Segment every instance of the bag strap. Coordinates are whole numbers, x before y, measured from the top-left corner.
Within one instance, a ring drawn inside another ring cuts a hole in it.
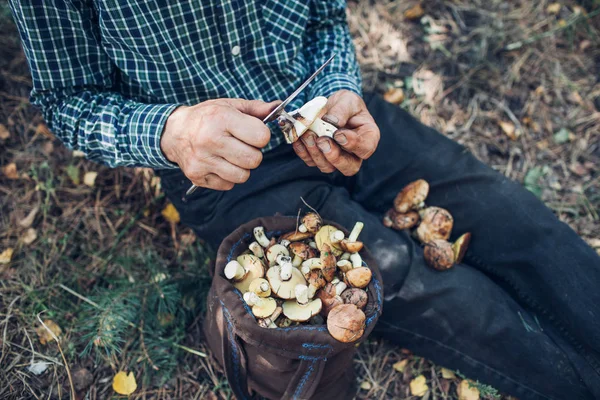
[[[223,365],[228,382],[236,398],[240,400],[245,400],[254,398],[249,393],[247,383],[247,371],[245,354],[239,342],[239,339],[235,333],[233,325],[230,319],[229,311],[222,307],[223,314],[226,324],[222,337],[222,343]]]
[[[312,398],[321,380],[322,375],[325,369],[326,358],[324,357],[300,356],[301,360],[300,364],[296,372],[290,381],[286,390],[281,399],[298,400],[307,400]]]

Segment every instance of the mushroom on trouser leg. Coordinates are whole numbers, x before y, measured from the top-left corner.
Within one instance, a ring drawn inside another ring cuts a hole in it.
[[[441,271],[449,269],[455,264],[455,254],[451,244],[445,240],[437,239],[426,244],[424,248],[424,258],[428,265],[436,269]]]
[[[447,210],[439,207],[429,207],[420,211],[421,222],[416,231],[417,236],[421,243],[425,244],[437,239],[447,240],[450,236],[453,225],[453,218]]]
[[[470,243],[471,237],[471,233],[465,233],[456,240],[452,247],[454,254],[454,259],[455,263],[461,263]]]
[[[418,209],[425,200],[429,191],[429,185],[425,180],[421,179],[410,183],[404,187],[400,193],[399,192],[394,201],[394,207],[397,213],[406,213],[411,210]]]

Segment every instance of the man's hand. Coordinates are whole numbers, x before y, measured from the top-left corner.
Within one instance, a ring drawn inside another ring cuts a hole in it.
[[[231,190],[235,184],[246,182],[250,175],[250,170],[258,167],[262,160],[262,154],[259,149],[265,147],[270,139],[270,129],[261,121],[279,102],[266,103],[258,100],[228,99],[217,99],[203,102],[194,106],[180,106],[168,118],[161,140],[161,150],[170,161],[177,163],[184,173],[195,185],[216,190]]]
[[[331,173],[337,169],[346,176],[351,176],[357,173],[361,167],[362,161],[368,159],[376,150],[380,137],[380,131],[361,97],[354,93],[346,90],[341,90],[329,97],[326,107],[326,112],[322,119],[340,128],[334,133],[334,141],[326,137],[318,137],[311,131],[306,132],[300,139],[293,144],[293,148],[299,157],[309,166],[315,166],[325,173]]]

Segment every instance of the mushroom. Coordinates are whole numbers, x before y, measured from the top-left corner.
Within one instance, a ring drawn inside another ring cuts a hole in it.
[[[333,226],[329,225],[325,225],[319,229],[315,236],[315,239],[318,250],[323,251],[323,245],[325,244],[329,245],[330,249],[334,256],[338,256],[342,254],[342,251],[339,245],[332,243],[331,238],[332,233],[339,230]]]
[[[345,275],[345,280],[348,285],[355,288],[365,288],[370,282],[372,278],[372,271],[367,267],[361,267],[357,268],[354,268],[348,271]]]
[[[362,266],[362,258],[359,253],[354,253],[350,255],[350,260],[352,263],[353,268],[358,268]]]
[[[335,307],[343,304],[343,300],[340,296],[336,295],[336,288],[332,283],[328,283],[324,288],[318,291],[316,295],[322,302],[323,306],[321,311],[321,315],[327,317],[330,311]]]
[[[291,242],[296,242],[304,240],[312,237],[314,235],[313,234],[309,232],[292,231],[287,233],[282,236],[282,240],[287,240]]]
[[[283,112],[277,120],[288,144],[294,143],[309,129],[315,133],[319,137],[323,136],[332,137],[337,128],[333,125],[322,120],[321,117],[325,111],[324,108],[327,103],[327,97],[319,96],[306,103],[300,109],[287,113]]]
[[[279,243],[281,245],[287,248],[291,242],[289,240],[285,239],[281,239]]]
[[[264,231],[264,227],[260,226],[254,228],[253,232],[255,240],[263,247],[265,248],[269,247],[270,243],[269,239],[267,238],[265,233]]]
[[[250,283],[248,291],[256,294],[260,297],[266,297],[270,296],[271,292],[271,288],[267,280],[263,278],[257,278]]]
[[[244,299],[248,305],[252,307],[252,312],[255,317],[260,318],[265,318],[273,314],[273,313],[277,307],[277,302],[272,298],[268,297],[262,298],[252,292],[244,293]]]
[[[424,250],[424,258],[428,265],[437,270],[441,270],[441,271],[449,269],[454,265],[455,255],[451,244],[445,240],[437,239],[426,244]]]
[[[364,334],[366,316],[363,311],[353,304],[342,304],[332,309],[329,313],[327,320],[327,327],[330,334],[337,340],[344,343],[349,343],[358,340]]]
[[[306,244],[301,242],[295,242],[288,246],[289,250],[294,254],[293,264],[296,268],[301,265],[303,261],[307,259],[309,255],[309,251],[310,247]]]
[[[321,270],[311,270],[306,279],[308,283],[308,297],[312,299],[317,291],[318,290],[324,287],[327,283],[322,274]]]
[[[450,236],[453,225],[453,218],[447,210],[439,207],[428,207],[420,212],[421,222],[416,231],[417,236],[420,241],[425,244],[433,240],[440,239],[447,240]]]
[[[311,248],[316,250],[317,248],[316,242],[315,241],[311,241],[307,244],[309,244],[309,248],[310,246]]]
[[[364,227],[364,223],[359,221],[360,222],[356,222],[350,234],[347,239],[342,240],[340,244],[342,249],[346,252],[352,253],[356,253],[363,249],[363,243],[357,240],[359,235]]]
[[[351,253],[347,252],[343,253],[339,258],[339,260],[350,260]]]
[[[258,320],[259,327],[260,326],[264,328],[277,328],[277,326],[275,322],[282,312],[282,307],[278,306],[272,314],[268,317],[261,319]]]
[[[347,260],[341,260],[337,262],[337,267],[344,273],[353,268],[352,262],[351,262]]]
[[[419,216],[418,212],[414,211],[409,211],[406,213],[398,213],[392,208],[385,214],[383,222],[384,226],[398,230],[410,229],[416,225],[419,221]]]
[[[263,248],[257,243],[259,242],[253,241],[249,246],[250,251],[257,257],[259,258],[263,258],[264,257],[264,253]]]
[[[308,321],[312,316],[317,315],[321,311],[322,305],[322,301],[318,298],[308,302],[306,305],[300,305],[297,301],[289,300],[284,302],[282,306],[284,315],[288,318],[293,321],[302,322]]]
[[[238,282],[235,282],[234,285],[239,291],[243,293],[247,292],[252,281],[256,280],[255,279],[264,277],[265,271],[264,265],[260,259],[252,254],[244,254],[237,257],[237,262],[243,267],[246,272],[246,274],[244,278]]]
[[[341,282],[337,282],[334,286],[335,286],[335,291],[336,295],[340,295],[346,290],[347,286],[348,285],[344,282],[340,281]]]
[[[313,234],[316,234],[322,226],[323,222],[321,218],[318,214],[313,212],[309,212],[303,217],[301,226],[304,226],[307,231]]]
[[[330,246],[326,243],[322,244],[322,249],[320,257],[321,265],[321,270],[325,279],[329,282],[331,282],[335,275],[336,271],[336,265],[337,267],[336,259],[334,255],[330,249]]]
[[[464,256],[470,243],[471,237],[471,233],[465,233],[456,240],[452,247],[454,254],[454,259],[455,263],[461,263]]]
[[[345,237],[344,233],[340,230],[335,230],[337,231],[333,231],[330,235],[330,242],[333,244],[337,244],[341,242],[344,238]]]
[[[303,262],[302,265],[301,270],[303,275],[306,276],[310,273],[311,270],[316,269],[321,269],[322,267],[322,262],[320,258],[310,258]]]
[[[237,260],[232,260],[228,262],[224,269],[224,273],[226,278],[235,282],[241,281],[246,275],[246,270],[242,266]]]
[[[291,277],[292,271],[294,268],[289,257],[280,257],[282,258],[281,262],[278,263],[281,268],[280,275],[281,273],[281,279],[285,281],[289,280]]]
[[[274,266],[277,262],[277,256],[281,254],[285,256],[289,256],[289,252],[287,248],[284,246],[280,244],[275,244],[267,249],[266,253],[266,257],[268,261],[269,266]],[[291,258],[290,261],[291,263]]]
[[[270,268],[267,272],[267,278],[275,295],[282,299],[295,299],[295,287],[299,284],[306,284],[306,281],[301,272],[296,268],[292,268],[291,272],[291,276],[289,280],[285,281],[281,279],[281,266],[278,265]]]
[[[409,210],[418,209],[425,200],[429,191],[429,185],[424,179],[420,179],[413,182],[404,187],[400,193],[399,192],[394,201],[394,207],[397,213],[407,213]]]
[[[364,309],[368,301],[368,297],[367,293],[363,290],[359,288],[349,288],[343,292],[340,296],[345,304],[352,304],[356,305],[360,309]]]

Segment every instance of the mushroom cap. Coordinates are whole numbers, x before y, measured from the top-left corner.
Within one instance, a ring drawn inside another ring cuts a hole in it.
[[[295,255],[305,260],[308,258],[309,252],[310,247],[305,243],[301,242],[292,242],[288,247],[291,252]]]
[[[276,259],[279,254],[282,254],[286,256],[289,256],[289,252],[287,248],[284,246],[280,244],[274,244],[268,248],[266,252],[266,256],[270,266],[272,266],[276,264]]]
[[[360,309],[364,309],[368,301],[368,294],[363,289],[357,288],[349,288],[343,292],[340,296],[345,304],[352,304],[356,305]]]
[[[246,276],[240,281],[233,284],[240,292],[244,293],[249,291],[249,287],[252,281],[258,278],[264,277],[265,273],[265,269],[262,260],[252,254],[243,254],[238,257],[237,260],[247,272]]]
[[[281,236],[282,241],[283,240],[288,240],[291,242],[296,242],[304,240],[312,237],[314,234],[310,232],[291,231]]]
[[[399,230],[409,229],[417,225],[420,219],[419,215],[417,211],[409,211],[405,213],[398,213],[392,207],[386,214],[384,218],[384,224],[386,227],[390,227],[394,229]]]
[[[363,242],[359,241],[351,242],[347,240],[349,239],[345,239],[340,242],[340,244],[341,248],[346,252],[352,253],[356,253],[362,250],[363,246]]]
[[[321,263],[321,270],[325,279],[329,282],[331,282],[335,276],[337,264],[336,259],[328,244],[324,243],[322,246],[322,249],[320,257]]]
[[[321,311],[322,305],[322,301],[318,298],[308,302],[306,305],[300,305],[294,300],[285,301],[282,306],[283,310],[283,314],[288,318],[293,321],[302,322],[308,321],[312,316],[317,315]]]
[[[319,251],[323,251],[324,249],[323,245],[326,244],[330,247],[330,251],[337,257],[343,253],[342,249],[337,244],[333,244],[331,240],[331,233],[332,233],[338,230],[336,227],[329,225],[325,225],[319,229],[315,236],[315,240],[317,247]]]
[[[470,243],[471,237],[471,233],[465,233],[456,240],[452,246],[454,254],[455,263],[461,263]]]
[[[286,281],[283,281],[280,276],[281,272],[281,266],[273,266],[267,272],[267,278],[271,286],[273,293],[280,298],[285,299],[295,299],[295,285],[302,284],[306,285],[306,280],[300,271],[296,268],[292,268],[292,275],[290,279]]]
[[[366,316],[363,311],[358,308],[353,304],[343,304],[335,307],[330,311],[327,320],[327,327],[330,334],[337,340],[344,343],[351,343],[361,338],[364,332]]]
[[[428,265],[437,270],[446,270],[450,268],[454,265],[454,252],[451,244],[445,240],[437,239],[426,244],[424,250],[424,258]]]
[[[307,231],[313,234],[316,234],[322,226],[323,222],[321,218],[318,214],[313,212],[306,213],[302,220],[302,224],[307,228]]]
[[[428,207],[421,212],[421,222],[416,231],[417,236],[422,243],[427,243],[433,240],[439,239],[448,240],[452,231],[453,223],[453,218],[447,210],[439,207]]]
[[[261,297],[266,297],[270,296],[271,292],[271,288],[267,280],[263,278],[257,278],[252,281],[249,286],[249,291],[254,293]],[[265,291],[263,290],[264,286],[264,284],[266,284],[267,290]]]
[[[345,273],[345,280],[348,285],[352,287],[359,288],[363,288],[367,286],[370,282],[372,278],[372,271],[367,267],[361,267],[357,268],[354,268]]]
[[[268,317],[273,314],[273,313],[277,307],[277,302],[272,298],[268,297],[266,298],[262,298],[260,302],[252,307],[252,312],[256,318],[264,318]]]
[[[308,284],[317,288],[318,289],[323,288],[327,283],[322,274],[322,271],[318,270],[311,270],[311,271],[308,275],[307,280]]]
[[[316,293],[316,298],[319,298],[322,302],[323,305],[321,311],[321,315],[327,317],[331,310],[335,307],[343,304],[343,299],[339,296],[335,295],[335,288],[332,284],[327,284],[333,288],[334,292],[330,293],[329,291],[324,289],[320,290]]]
[[[419,179],[419,180],[412,182],[403,188],[401,192],[396,197],[394,201],[394,208],[399,213],[405,213],[412,209],[414,209],[420,204],[425,201],[429,191],[429,185],[424,179]]]

